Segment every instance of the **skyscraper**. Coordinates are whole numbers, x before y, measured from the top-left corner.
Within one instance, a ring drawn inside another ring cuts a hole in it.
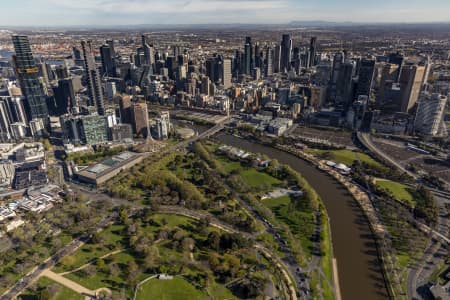
[[[352,96],[352,82],[354,66],[352,62],[344,62],[341,66],[337,79],[336,86],[336,91],[335,104],[342,105],[346,107],[351,104]]]
[[[29,119],[41,118],[47,121],[48,115],[48,111],[46,103],[46,96],[44,92],[44,89],[39,79],[38,74],[39,71],[36,65],[27,36],[19,35],[13,35],[12,39],[16,54],[14,58],[15,66],[22,92],[26,99],[25,106]]]
[[[146,138],[148,135],[148,113],[147,104],[145,103],[134,103],[132,106],[132,117],[134,133],[138,135],[139,136]]]
[[[260,68],[262,64],[261,58],[261,54],[260,49],[259,42],[257,42],[255,43],[254,52],[254,67],[258,67]]]
[[[53,113],[54,115],[59,116],[69,113],[74,105],[75,101],[75,96],[72,79],[62,79],[58,81],[58,87],[54,88],[55,105]]]
[[[222,83],[226,89],[227,88],[231,87],[231,81],[232,77],[231,70],[231,59],[225,58],[227,59],[223,59],[222,64],[221,76],[222,82]]]
[[[90,105],[97,107],[97,111],[99,115],[104,115],[105,111],[104,102],[103,92],[101,82],[101,78],[97,67],[95,61],[94,53],[91,41],[82,41],[81,44],[84,58],[85,66],[85,70],[87,74],[88,84],[88,92],[90,99]]]
[[[375,70],[375,60],[373,59],[362,59],[360,62],[358,76],[358,81],[356,91],[356,98],[361,95],[368,96],[370,96],[371,92],[373,79]]]
[[[142,47],[144,55],[144,62],[142,62],[143,64],[148,65],[153,65],[155,62],[155,60],[153,48],[152,46],[148,44],[147,39],[148,38],[144,35],[141,36],[142,43]]]
[[[115,51],[107,44],[100,46],[100,50],[102,65],[102,74],[107,76],[108,77],[115,77],[116,75],[114,59],[113,51]]]
[[[397,65],[398,66],[396,75],[395,82],[398,82],[400,79],[402,68],[404,61],[404,57],[401,53],[397,52],[395,53],[391,53],[388,57],[388,62],[391,64]]]
[[[401,68],[400,79],[399,79],[401,95],[400,100],[400,111],[403,112],[410,112],[410,111],[416,103],[419,97],[422,87],[423,80],[425,73],[425,67],[416,65],[406,65]]]
[[[420,95],[420,99],[418,103],[418,107],[414,123],[414,130],[423,134],[428,135],[434,136],[438,134],[443,121],[447,100],[446,96],[439,94],[435,94],[423,93]]]
[[[266,54],[265,71],[265,76],[272,76],[273,74],[273,50],[271,47],[267,47],[266,50]]]
[[[249,75],[253,74],[252,73],[253,60],[253,56],[252,54],[253,50],[252,46],[251,37],[246,37],[246,39],[244,49],[244,74]]]
[[[132,123],[131,106],[131,97],[127,95],[128,96],[121,96],[119,100],[119,109],[121,122],[126,124],[130,124]]]
[[[279,73],[281,70],[281,45],[276,45],[274,51],[273,68],[274,73]]]
[[[111,40],[106,40],[106,44],[110,47],[111,51],[111,57],[114,59],[116,56],[114,42],[114,40],[109,39]]]
[[[309,54],[309,62],[308,67],[311,67],[315,65],[315,59],[317,48],[317,38],[315,37],[311,37],[310,43]]]
[[[281,55],[280,59],[281,63],[281,71],[283,72],[287,72],[291,70],[291,65],[292,45],[292,40],[290,35],[288,34],[283,34],[282,38],[281,47]]]

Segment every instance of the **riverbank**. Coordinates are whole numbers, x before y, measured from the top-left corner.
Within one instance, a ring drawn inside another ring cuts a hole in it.
[[[324,203],[330,219],[331,231],[334,252],[339,272],[339,285],[343,299],[385,299],[389,298],[382,272],[378,255],[377,243],[367,218],[360,206],[354,199],[351,193],[332,177],[314,167],[311,163],[284,151],[245,140],[226,134],[222,134],[216,137],[222,142],[251,152],[264,154],[290,166],[302,174],[311,185],[318,193]]]

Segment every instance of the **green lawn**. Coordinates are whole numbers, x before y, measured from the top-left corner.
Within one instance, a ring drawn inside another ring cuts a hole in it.
[[[288,195],[277,198],[275,198],[267,199],[263,200],[263,203],[270,208],[273,208],[282,205],[288,205],[290,202],[290,198]]]
[[[127,265],[129,261],[134,260],[134,257],[128,252],[121,252],[123,253],[116,254],[112,257],[119,267],[119,271],[117,275],[113,276],[109,271],[103,272],[99,270],[92,275],[88,276],[81,271],[79,271],[65,275],[65,277],[89,289],[94,290],[104,287],[106,287],[114,291],[119,292],[124,288],[125,288],[126,293],[129,297],[132,293],[126,284],[127,272]],[[141,274],[140,280],[145,278],[150,274]]]
[[[227,173],[234,171],[243,169],[242,168],[240,162],[236,161],[231,161],[222,157],[219,157],[218,155],[217,159],[223,166],[226,172],[229,172]]]
[[[198,289],[183,279],[176,276],[173,280],[162,280],[154,279],[147,282],[141,286],[137,294],[136,300],[145,300],[149,299],[160,300],[169,300],[188,299],[192,300],[197,299],[208,299],[207,293],[203,291]]]
[[[64,286],[59,284],[52,280],[46,277],[42,277],[37,281],[36,285],[39,290],[46,288],[50,286],[55,286],[56,294],[50,299],[55,300],[68,300],[66,299],[75,300],[83,300],[84,298],[83,296],[68,288]],[[31,292],[26,292],[18,297],[19,300],[38,300],[39,298],[38,292],[35,293]]]
[[[294,234],[296,239],[300,240],[301,246],[304,252],[311,256],[312,252],[313,243],[311,238],[314,233],[315,222],[313,213],[310,211],[301,211],[296,209],[292,209],[289,205],[291,201],[289,196],[278,197],[280,198],[270,199],[266,199],[261,202],[265,205],[272,210],[277,220],[289,226],[290,231]]]
[[[264,185],[269,185],[273,186],[281,183],[281,181],[271,176],[264,172],[255,169],[242,166],[240,162],[228,160],[227,158],[221,157],[220,156],[216,158],[222,165],[225,171],[228,173],[235,171],[239,171],[240,175],[245,183],[252,188],[258,188]]]
[[[348,150],[330,150],[314,149],[310,149],[306,152],[317,155],[323,155],[328,152],[330,153],[330,159],[338,163],[342,163],[348,165],[346,166],[351,166],[355,160],[359,160],[368,164],[379,167],[383,167],[381,164],[366,154],[359,152],[355,152]]]
[[[124,229],[124,225],[113,225],[101,232],[101,236],[103,240],[102,245],[96,244],[92,244],[88,243],[84,245],[79,249],[78,249],[73,256],[72,254],[73,262],[70,266],[57,265],[54,269],[55,272],[60,272],[69,271],[81,266],[91,261],[96,258],[100,257],[106,254],[118,249],[123,248],[124,240],[124,235],[121,234]]]
[[[277,179],[265,173],[257,171],[258,170],[252,169],[245,169],[245,170],[241,172],[241,176],[246,183],[251,187],[255,188],[260,186],[264,184],[276,185],[282,183]]]
[[[403,184],[387,180],[377,180],[376,183],[378,186],[386,190],[392,194],[399,201],[409,205],[414,208],[415,202],[413,196],[410,192],[411,188],[410,187]]]

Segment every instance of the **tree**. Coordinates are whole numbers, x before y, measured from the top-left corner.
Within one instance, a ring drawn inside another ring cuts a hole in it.
[[[120,270],[120,269],[117,263],[116,262],[112,262],[108,264],[109,273],[113,276],[117,276],[119,274]]]
[[[185,252],[192,252],[195,246],[195,240],[189,237],[187,237],[182,240],[182,250]]]
[[[45,288],[43,289],[39,292],[38,299],[41,300],[50,300],[52,298],[50,293],[48,289]]]
[[[102,258],[98,258],[96,261],[96,265],[99,271],[103,271],[105,270],[105,266],[106,266],[105,262]]]
[[[215,252],[209,252],[208,255],[208,262],[212,271],[215,272],[216,272],[217,268],[219,267],[220,263],[219,255]]]
[[[220,242],[221,234],[216,231],[212,231],[208,236],[208,237],[206,241],[206,245],[211,249],[218,251],[220,250]]]
[[[128,264],[128,269],[127,267],[128,273],[128,275],[127,282],[130,288],[134,288],[135,284],[136,286],[138,276],[139,274],[139,270],[138,266],[134,260],[131,260]]]
[[[146,254],[143,265],[147,270],[156,268],[157,265],[159,261],[160,257],[159,253],[159,249],[155,246],[151,246]]]

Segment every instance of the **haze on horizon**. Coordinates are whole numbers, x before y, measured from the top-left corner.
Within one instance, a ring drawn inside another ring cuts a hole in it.
[[[303,21],[320,20],[334,22],[360,22],[364,23],[393,22],[423,23],[434,22],[450,22],[450,1],[446,0],[369,0],[221,0],[1,0],[2,14],[1,26],[100,26],[155,24],[195,24],[256,23],[288,23],[292,21]]]

